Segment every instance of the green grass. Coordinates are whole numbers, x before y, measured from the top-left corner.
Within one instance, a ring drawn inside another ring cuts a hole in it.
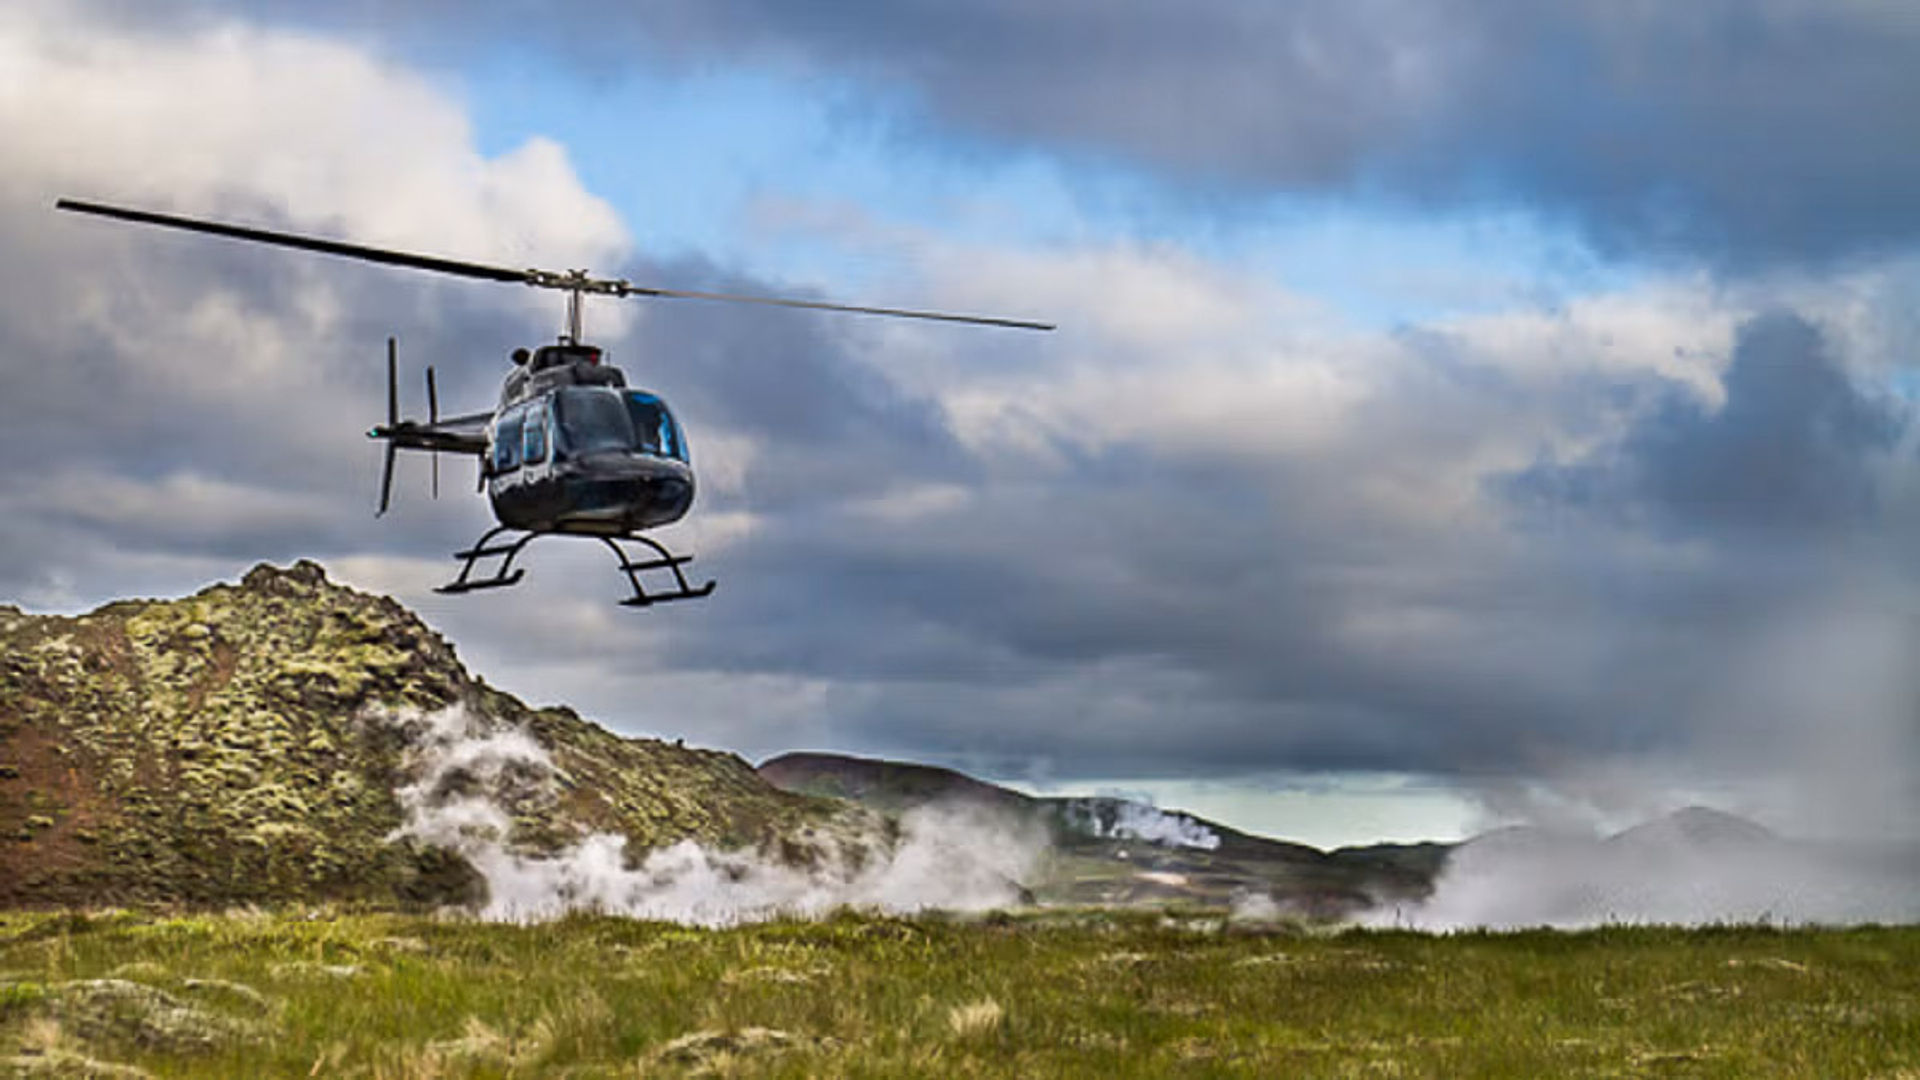
[[[707,931],[607,917],[578,917],[527,927],[454,919],[321,911],[208,915],[0,913],[0,1074],[206,1076],[1038,1076],[1873,1076],[1920,1078],[1920,929],[1612,928],[1589,932],[1454,935],[1239,927],[1195,914],[1067,911],[969,921],[855,916]]]

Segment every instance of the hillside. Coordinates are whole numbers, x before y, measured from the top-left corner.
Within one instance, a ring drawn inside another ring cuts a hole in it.
[[[32,615],[0,607],[0,905],[175,903],[206,905],[325,899],[427,904],[481,900],[485,881],[454,848],[472,839],[475,808],[494,815],[504,852],[550,853],[593,833],[616,834],[640,851],[691,838],[726,849],[774,850],[803,861],[820,832],[845,824],[844,806],[772,789],[735,755],[616,736],[564,709],[533,709],[468,674],[450,644],[395,602],[332,584],[318,565],[303,561],[287,569],[258,565],[238,585],[216,585],[179,601],[121,601],[76,618]]]
[[[923,806],[969,807],[1022,820],[1047,833],[1052,850],[1041,874],[1028,884],[1041,901],[1273,906],[1278,911],[1316,915],[1349,915],[1377,905],[1421,900],[1429,894],[1451,847],[1445,844],[1383,845],[1323,852],[1310,846],[1251,835],[1182,811],[1167,811],[1113,797],[1035,797],[935,766],[823,753],[788,753],[761,763],[758,773],[775,786],[795,793],[848,799],[891,813]]]
[[[1107,797],[1039,798],[937,767],[810,752],[781,755],[755,769],[733,754],[615,735],[564,708],[534,709],[466,672],[448,642],[395,602],[330,583],[319,566],[304,561],[286,569],[265,566],[181,600],[120,601],[79,617],[32,615],[0,605],[0,906],[229,905],[340,900],[399,906],[481,905],[512,913],[579,905],[702,923],[852,903],[901,910],[990,907],[1012,902],[1227,906],[1254,912],[1340,917],[1406,910],[1438,924],[1569,922],[1635,910],[1684,920],[1722,911],[1906,912],[1918,856],[1832,851],[1782,839],[1744,819],[1693,807],[1611,837],[1567,837],[1526,828],[1498,830],[1463,844],[1385,844],[1328,851],[1244,833],[1194,815]],[[1835,895],[1809,908],[1810,882]]]

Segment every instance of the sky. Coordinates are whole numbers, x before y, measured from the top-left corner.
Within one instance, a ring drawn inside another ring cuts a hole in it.
[[[1155,4],[1145,0],[529,3],[19,0],[0,9],[0,449],[0,602],[70,613],[125,595],[178,596],[265,562],[318,559],[338,581],[396,595],[449,637],[476,673],[536,704],[566,702],[615,729],[765,756],[802,748],[913,759],[1046,793],[1127,792],[1310,844],[1456,837],[1509,821],[1620,826],[1694,802],[1745,814],[1788,834],[1920,838],[1920,608],[1914,352],[1920,319],[1920,12],[1878,0],[1512,1]],[[374,520],[384,338],[398,336],[407,409],[423,409],[418,368],[434,363],[448,412],[490,405],[510,351],[560,332],[557,295],[57,214],[66,195],[512,266],[581,267],[647,284],[1048,319],[1052,335],[690,302],[594,301],[587,334],[680,414],[700,477],[697,508],[662,537],[721,583],[708,600],[635,613],[604,550],[543,540],[519,588],[457,598],[432,593],[491,516],[453,460],[432,502],[424,460],[402,461],[394,512]]]

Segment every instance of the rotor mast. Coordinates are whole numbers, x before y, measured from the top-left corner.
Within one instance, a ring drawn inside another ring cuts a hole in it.
[[[570,344],[581,344],[583,337],[584,296],[589,293],[619,297],[627,295],[634,287],[624,280],[593,278],[585,269],[573,269],[563,272],[531,268],[524,271],[523,282],[529,286],[563,290],[567,297],[566,321],[564,341]]]
[[[582,321],[583,289],[576,287],[567,291],[567,344],[578,345],[582,343]],[[577,271],[573,272],[584,277],[584,271]]]

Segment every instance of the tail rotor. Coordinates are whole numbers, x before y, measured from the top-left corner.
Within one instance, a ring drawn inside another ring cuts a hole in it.
[[[385,424],[377,424],[367,432],[369,437],[384,440],[386,444],[383,459],[376,516],[383,516],[391,506],[396,455],[400,449],[432,453],[432,494],[439,498],[440,476],[439,458],[443,451],[474,455],[480,461],[482,490],[486,479],[485,458],[489,446],[487,432],[493,413],[481,412],[444,419],[440,413],[437,371],[432,365],[424,368],[428,413],[425,419],[403,419],[399,412],[397,339],[389,338],[387,344],[387,416]]]
[[[425,370],[430,425],[437,425],[439,421],[437,399],[437,391],[434,366],[428,365]],[[439,491],[439,465],[440,455],[438,450],[434,450],[432,454],[431,473],[431,487],[432,497],[437,500]]]
[[[395,338],[389,337],[387,344],[388,428],[392,429],[399,424],[399,415],[397,381],[397,344]],[[393,473],[397,447],[390,439],[385,446],[379,504],[376,517],[384,515],[389,508]]]

